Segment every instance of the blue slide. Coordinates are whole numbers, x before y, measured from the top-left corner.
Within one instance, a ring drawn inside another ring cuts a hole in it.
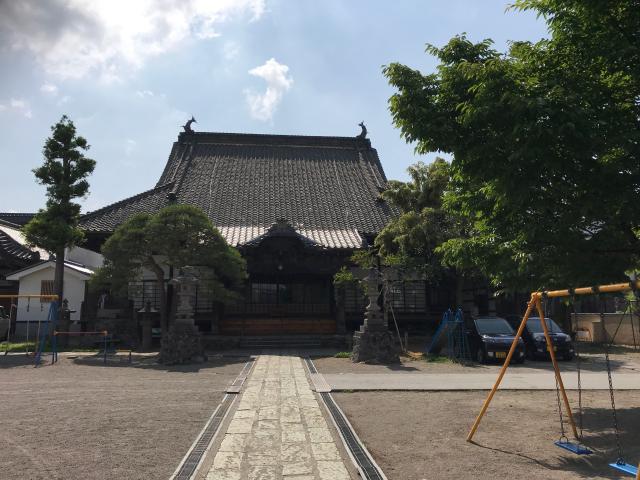
[[[430,344],[427,348],[425,353],[430,354],[439,354],[447,342],[448,338],[448,331],[450,327],[452,327],[454,322],[453,313],[449,308],[444,314],[441,322],[434,335]]]

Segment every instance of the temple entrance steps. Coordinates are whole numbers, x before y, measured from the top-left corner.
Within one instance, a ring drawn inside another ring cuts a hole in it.
[[[293,335],[328,335],[336,333],[336,322],[334,318],[318,317],[230,317],[222,318],[219,322],[218,326],[220,334],[243,336],[263,336],[272,335],[276,336]]]
[[[347,348],[351,335],[271,335],[237,336],[215,335],[205,334],[202,338],[205,348],[214,349],[244,348],[249,349],[280,349],[287,348],[300,349],[323,348]]]

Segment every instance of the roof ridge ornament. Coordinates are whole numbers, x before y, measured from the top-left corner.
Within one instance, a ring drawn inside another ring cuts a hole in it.
[[[363,139],[365,139],[367,135],[368,132],[366,127],[364,123],[364,121],[363,121],[358,124],[361,128],[362,129],[360,134],[357,135],[356,138]]]
[[[191,119],[186,122],[182,127],[183,128],[185,133],[194,133],[194,131],[191,126],[193,122],[194,123],[198,123],[197,122],[192,114],[192,116]]]

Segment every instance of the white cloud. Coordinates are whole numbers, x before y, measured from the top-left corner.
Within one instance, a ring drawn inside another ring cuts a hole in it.
[[[249,70],[249,74],[262,78],[267,82],[267,87],[264,93],[259,93],[249,90],[245,91],[245,95],[250,111],[252,117],[262,121],[266,121],[272,119],[274,113],[282,99],[285,92],[290,89],[293,83],[293,78],[287,75],[289,68],[288,66],[277,62],[273,57],[264,64]]]
[[[138,90],[137,92],[136,90],[136,95],[141,98],[152,97],[154,96],[154,93],[152,91],[148,90]]]
[[[40,87],[40,91],[45,94],[53,96],[56,96],[58,93],[58,87],[55,85],[51,83],[45,83]]]
[[[30,106],[28,102],[23,99],[19,99],[11,98],[7,104],[0,104],[0,112],[5,111],[12,112],[23,116],[26,118],[31,119],[33,115]]]
[[[40,0],[0,1],[0,43],[15,49],[31,52],[36,60],[49,75],[59,78],[82,78],[95,72],[102,80],[111,81],[120,79],[123,73],[143,66],[148,58],[162,54],[176,47],[189,38],[210,38],[218,36],[217,25],[241,16],[251,21],[261,18],[265,10],[265,0],[53,0],[44,3]]]

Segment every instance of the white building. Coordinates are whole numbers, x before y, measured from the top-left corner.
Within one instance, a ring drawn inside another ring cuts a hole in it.
[[[102,264],[102,256],[94,252],[79,247],[66,252],[64,282],[64,297],[68,302],[68,306],[71,311],[71,321],[80,321],[82,301],[84,301],[87,289],[87,282],[94,273],[94,269]],[[19,282],[19,295],[51,295],[55,293],[53,289],[55,270],[55,260],[46,260],[7,275],[6,279]],[[35,338],[39,323],[43,329],[43,322],[47,322],[48,318],[50,303],[36,298],[19,298],[17,304],[15,338],[27,338]]]

